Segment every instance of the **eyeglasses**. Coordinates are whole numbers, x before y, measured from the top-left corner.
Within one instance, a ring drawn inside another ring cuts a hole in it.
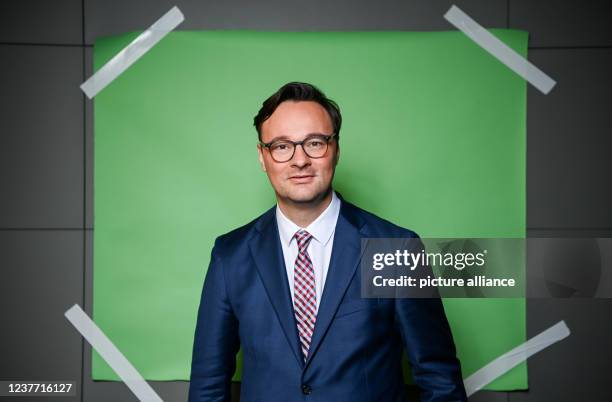
[[[268,149],[273,160],[280,163],[286,162],[292,159],[295,153],[297,146],[301,145],[306,155],[311,158],[321,158],[325,156],[328,148],[329,143],[332,139],[337,137],[336,133],[329,135],[317,134],[308,136],[308,137],[301,141],[279,140],[268,143],[259,142],[261,146]]]

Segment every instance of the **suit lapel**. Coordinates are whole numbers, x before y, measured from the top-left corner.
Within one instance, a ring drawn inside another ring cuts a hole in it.
[[[331,258],[321,301],[317,315],[314,332],[305,366],[306,368],[315,355],[322,340],[334,316],[340,302],[356,270],[361,255],[361,236],[359,230],[364,224],[356,213],[356,208],[343,200],[335,231]]]
[[[271,303],[295,357],[302,368],[304,365],[298,335],[293,309],[293,305],[288,282],[275,216],[275,208],[271,208],[256,225],[260,235],[254,237],[249,244],[252,256]]]

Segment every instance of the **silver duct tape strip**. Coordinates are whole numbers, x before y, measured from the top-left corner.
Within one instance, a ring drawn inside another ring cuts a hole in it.
[[[66,317],[78,331],[104,359],[109,365],[126,384],[128,387],[141,402],[164,402],[133,366],[92,320],[86,314],[79,305],[76,304],[65,312]]]
[[[184,19],[182,12],[175,6],[169,11],[110,60],[94,74],[80,86],[84,93],[91,99],[95,96],[147,52],[171,31],[179,25]]]
[[[522,344],[497,358],[464,380],[464,385],[468,396],[473,394],[500,376],[507,372],[533,355],[570,335],[570,331],[565,322],[561,321],[558,323]]]
[[[444,18],[460,30],[467,36],[484,49],[543,93],[548,94],[557,83],[551,78],[496,37],[481,26],[460,9],[454,5],[445,13]]]

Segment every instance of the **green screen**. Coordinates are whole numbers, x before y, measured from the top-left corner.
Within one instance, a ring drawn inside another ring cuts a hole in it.
[[[525,237],[525,178],[526,82],[459,32],[373,32],[291,33],[234,31],[178,32],[170,34],[95,97],[95,146],[94,320],[147,380],[189,380],[194,329],[201,291],[215,237],[254,219],[275,204],[274,193],[258,163],[253,119],[263,100],[289,80],[314,83],[339,104],[344,115],[340,142],[341,154],[334,185],[343,197],[363,208],[427,237]],[[445,305],[465,377],[525,340],[525,299],[445,299]],[[136,37],[134,33],[97,40],[93,51],[96,70]],[[523,363],[485,388],[493,391],[527,388],[527,367]],[[528,35],[523,31],[493,30],[494,34],[519,53],[526,56]],[[97,353],[93,352],[92,377],[101,380],[120,379]],[[240,365],[233,379],[240,379]]]

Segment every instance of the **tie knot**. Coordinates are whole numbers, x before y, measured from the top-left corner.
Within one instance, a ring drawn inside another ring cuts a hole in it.
[[[312,235],[305,230],[301,229],[295,233],[294,237],[296,238],[298,245],[299,252],[301,253],[305,252],[312,238]]]

